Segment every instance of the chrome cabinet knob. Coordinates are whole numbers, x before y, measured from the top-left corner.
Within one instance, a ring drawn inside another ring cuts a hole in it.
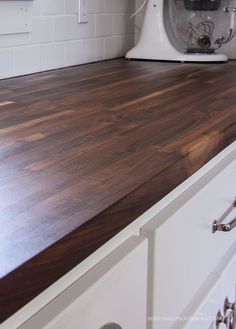
[[[121,329],[123,328],[119,325],[115,323],[109,323],[105,325],[100,328],[101,329]]]
[[[226,315],[222,315],[221,311],[218,311],[216,319],[215,328],[218,329],[219,329],[221,324],[225,324],[226,328],[229,329],[235,329],[235,312],[232,311],[230,312]]]

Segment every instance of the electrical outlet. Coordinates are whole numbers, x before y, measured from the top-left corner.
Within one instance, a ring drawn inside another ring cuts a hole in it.
[[[88,19],[87,6],[87,0],[78,0],[78,21],[79,25],[81,23],[88,23]]]
[[[27,33],[32,31],[32,1],[0,1],[0,35],[9,34],[23,33]]]

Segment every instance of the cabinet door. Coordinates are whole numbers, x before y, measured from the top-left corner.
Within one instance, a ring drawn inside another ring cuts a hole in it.
[[[149,238],[149,284],[149,328],[162,329],[183,328],[183,317],[192,316],[192,302],[194,298],[200,298],[205,290],[205,285],[211,273],[215,272],[220,263],[225,257],[236,241],[236,228],[229,232],[220,232],[212,233],[212,226],[213,220],[225,217],[225,223],[236,217],[236,209],[233,204],[236,193],[236,150],[229,156],[230,162],[222,169],[212,178],[210,170],[203,178],[201,182],[197,182],[183,195],[179,195],[173,203],[169,205],[142,228],[142,235]],[[180,321],[176,320],[181,317]]]
[[[114,328],[121,329],[146,329],[146,323],[147,265],[147,239],[140,237],[132,237],[106,257],[77,281],[32,318],[19,328],[24,329],[38,329],[42,328],[49,329],[99,329],[103,328],[108,329]]]

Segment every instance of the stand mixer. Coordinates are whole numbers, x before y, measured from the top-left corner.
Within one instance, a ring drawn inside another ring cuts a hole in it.
[[[217,50],[232,40],[236,33],[235,14],[236,16],[236,7],[233,7],[233,1],[227,0],[145,0],[147,6],[140,38],[136,46],[127,53],[126,58],[133,59],[161,60],[191,62],[226,62],[228,59],[226,55],[217,53]]]

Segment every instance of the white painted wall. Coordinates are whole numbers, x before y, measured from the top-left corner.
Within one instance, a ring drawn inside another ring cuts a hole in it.
[[[77,24],[78,0],[35,0],[30,3],[32,7],[32,32],[26,33],[22,33],[0,34],[0,78],[16,76],[74,65],[118,57],[124,55],[128,49],[132,48],[134,41],[134,32],[133,27],[129,20],[130,13],[134,12],[134,0],[87,0],[88,16],[88,24]],[[0,1],[0,12],[11,3],[26,5],[30,1]],[[0,32],[1,30],[1,24],[5,23],[0,20]]]

